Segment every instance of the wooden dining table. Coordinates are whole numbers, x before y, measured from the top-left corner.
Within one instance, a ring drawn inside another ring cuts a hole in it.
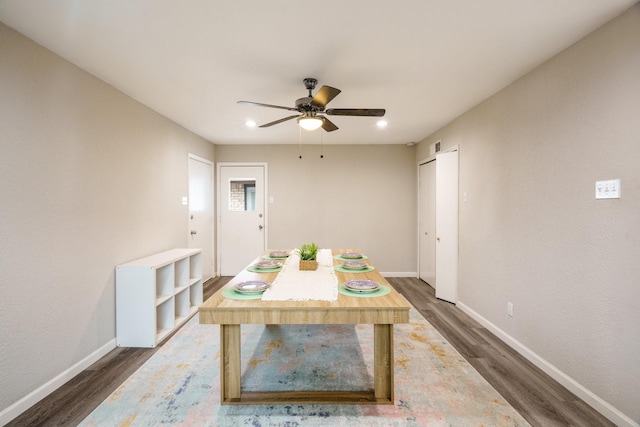
[[[220,387],[222,404],[304,403],[394,404],[394,344],[393,333],[394,323],[409,323],[410,303],[388,283],[376,268],[367,272],[347,272],[335,271],[339,284],[355,279],[368,279],[390,288],[390,292],[385,295],[372,297],[350,296],[339,293],[336,301],[266,301],[259,299],[242,300],[226,298],[221,292],[244,281],[257,280],[273,283],[279,272],[253,272],[246,269],[237,275],[199,307],[199,323],[204,324],[220,324]],[[373,324],[374,335],[373,389],[362,391],[324,391],[306,390],[249,392],[241,389],[241,348],[240,329],[243,324],[279,325],[284,324]],[[332,249],[334,266],[341,266],[343,262],[334,258],[345,252],[359,251],[355,249]],[[368,258],[365,263],[373,265]],[[252,264],[262,258],[258,257]]]

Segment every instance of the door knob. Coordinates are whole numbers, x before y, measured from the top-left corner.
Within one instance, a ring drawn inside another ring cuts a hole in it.
[[[436,237],[436,240],[439,241],[440,241],[440,237]]]
[[[191,230],[190,233],[192,236],[198,233],[196,232],[198,231],[193,230]]]
[[[258,229],[259,228],[261,231],[263,229],[263,225],[259,225]]]

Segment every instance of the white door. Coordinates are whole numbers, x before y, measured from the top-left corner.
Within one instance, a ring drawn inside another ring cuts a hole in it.
[[[419,252],[420,256],[419,265],[419,277],[428,284],[435,288],[436,284],[435,280],[436,276],[436,207],[436,161],[432,160],[419,166]]]
[[[436,298],[457,304],[458,288],[458,150],[441,153],[436,156],[436,287]]]
[[[202,276],[205,281],[213,276],[214,268],[213,197],[213,163],[193,155],[189,155],[189,163],[188,167],[189,179],[189,248],[200,248],[202,251]]]
[[[266,216],[265,207],[266,177],[266,165],[236,164],[218,164],[219,204],[219,247],[218,256],[221,276],[234,276],[244,269],[255,258],[266,249]]]

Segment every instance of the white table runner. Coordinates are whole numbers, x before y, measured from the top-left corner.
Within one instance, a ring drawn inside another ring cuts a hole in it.
[[[301,271],[299,268],[299,256],[294,254],[289,256],[270,288],[265,291],[262,296],[262,300],[269,301],[305,301],[309,300],[328,301],[336,301],[338,298],[338,281],[333,266],[333,258],[331,249],[321,249],[318,253],[316,259],[318,263],[318,269],[314,271]]]

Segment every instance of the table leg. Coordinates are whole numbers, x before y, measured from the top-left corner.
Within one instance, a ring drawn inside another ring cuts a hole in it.
[[[240,400],[241,392],[241,354],[240,331],[240,325],[235,325],[220,324],[220,362],[221,360],[220,371],[221,403],[228,403]]]
[[[389,400],[393,405],[394,401],[394,380],[393,376],[394,366],[393,335],[393,324],[374,324],[374,394],[376,399]]]

